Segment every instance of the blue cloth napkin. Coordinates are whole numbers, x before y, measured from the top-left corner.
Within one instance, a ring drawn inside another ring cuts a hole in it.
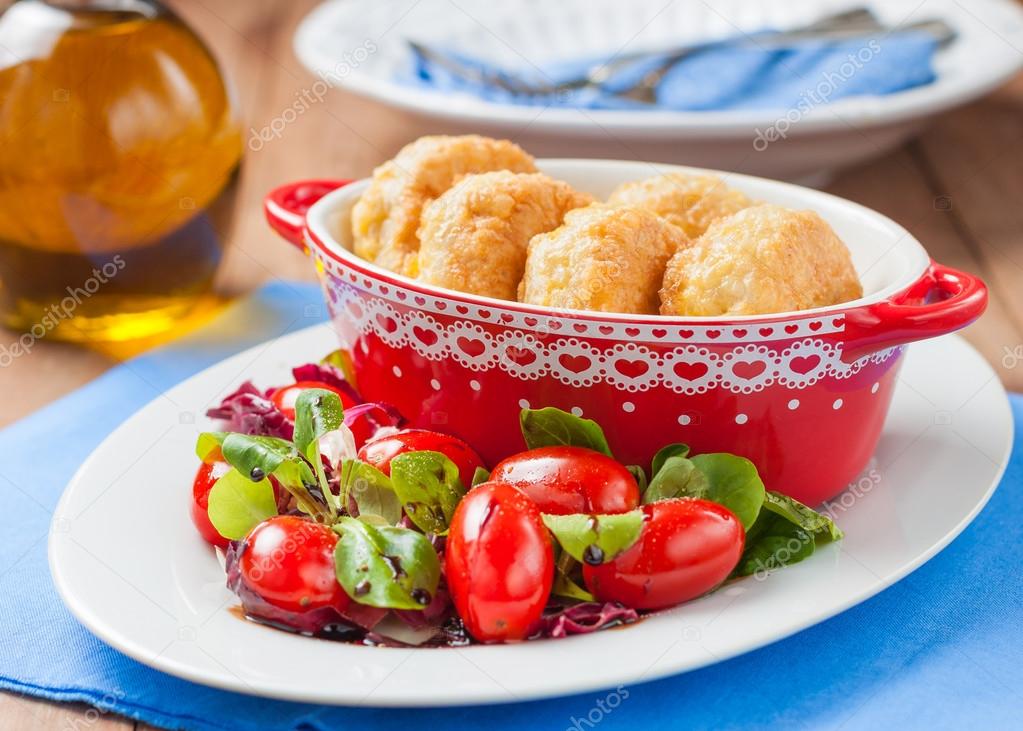
[[[48,699],[82,701],[159,726],[214,731],[365,729],[458,728],[586,730],[646,729],[819,728],[865,729],[1017,728],[1023,695],[1023,589],[1018,552],[1023,543],[1022,397],[1012,397],[1017,426],[1015,455],[1002,484],[978,519],[950,546],[915,573],[864,604],[779,643],[700,671],[614,691],[503,706],[420,710],[321,707],[259,699],[201,687],[146,668],[101,643],[72,618],[54,592],[47,567],[46,536],[51,513],[66,482],[88,453],[127,416],[176,382],[238,350],[321,319],[321,295],[315,286],[276,284],[236,306],[209,327],[174,344],[128,362],[0,433],[0,475],[5,507],[0,520],[0,687]]]
[[[936,48],[935,38],[924,33],[908,31],[869,40],[859,39],[838,42],[804,41],[784,47],[756,47],[747,36],[715,44],[684,58],[671,68],[659,84],[656,108],[683,111],[739,110],[743,109],[800,110],[804,113],[817,106],[853,96],[891,94],[933,82],[936,77],[931,64]],[[650,109],[650,105],[616,96],[614,92],[631,87],[649,71],[659,66],[664,55],[649,56],[618,70],[601,88],[588,88],[551,95],[529,96],[514,94],[491,84],[468,80],[413,50],[410,67],[398,73],[399,82],[441,92],[464,92],[498,103],[596,109]],[[614,57],[608,56],[566,60],[538,65],[525,64],[517,68],[500,68],[481,58],[476,58],[452,49],[439,49],[467,65],[532,84],[555,84],[584,75],[587,70]]]

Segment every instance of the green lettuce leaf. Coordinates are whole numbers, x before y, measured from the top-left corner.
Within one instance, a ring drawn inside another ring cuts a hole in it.
[[[343,460],[340,471],[341,504],[347,506],[350,500],[354,500],[358,509],[359,519],[379,525],[393,525],[399,522],[402,514],[401,503],[393,488],[390,478],[374,466],[359,460]]]
[[[245,537],[256,525],[278,513],[273,487],[267,479],[253,481],[232,468],[215,482],[209,494],[207,511],[211,523],[220,535],[231,540],[239,540]]]
[[[765,510],[748,533],[746,547],[733,575],[739,576],[766,573],[786,565],[796,563],[812,555],[815,549],[813,537],[794,524],[772,512]]]
[[[733,575],[742,576],[764,573],[804,560],[815,552],[816,547],[842,538],[842,533],[830,518],[789,497],[769,490],[765,495],[763,507],[755,523],[747,532],[745,550]]]
[[[637,509],[626,513],[603,515],[592,515],[582,514],[560,515],[543,514],[542,519],[565,553],[571,556],[575,560],[593,565],[598,565],[610,561],[633,545],[639,538],[643,524],[643,512]]]
[[[583,602],[591,602],[596,601],[595,596],[581,586],[572,578],[568,575],[560,571],[556,571],[551,591],[551,595],[563,597]]]
[[[216,450],[220,448],[227,434],[224,432],[204,432],[199,434],[196,444],[195,451],[200,460],[206,462],[212,453]]]
[[[312,461],[312,457],[309,449],[324,435],[343,426],[343,407],[339,396],[331,390],[312,388],[300,391],[295,403],[295,422],[293,440],[295,447]]]
[[[524,440],[528,449],[552,446],[576,446],[590,449],[611,457],[611,452],[605,436],[600,426],[594,421],[582,418],[553,407],[540,409],[523,409],[520,415],[520,424]]]
[[[391,526],[377,527],[351,517],[342,517],[333,527],[340,537],[335,550],[335,564],[337,579],[348,595],[358,603],[381,608],[421,610],[427,606],[436,592],[441,572],[439,559],[433,546],[423,534],[409,529]]]
[[[486,469],[482,467],[477,467],[472,477],[471,488],[489,480],[490,472]]]
[[[766,491],[763,508],[772,512],[799,526],[803,530],[814,536],[816,545],[822,545],[829,542],[839,540],[843,537],[843,533],[827,515],[820,513],[792,498],[775,491]]]
[[[674,457],[687,458],[691,450],[688,445],[681,443],[673,443],[661,448],[653,458],[651,466],[651,476],[655,477],[658,473],[662,469],[669,458]]]
[[[683,497],[698,498],[706,498],[709,487],[708,478],[698,469],[693,461],[681,455],[673,455],[665,458],[642,496],[642,504],[649,504],[663,500]]]
[[[648,484],[647,476],[645,470],[639,465],[626,465],[626,469],[630,472],[636,481],[641,495],[646,491]]]
[[[284,488],[294,496],[300,509],[310,515],[329,517],[318,501],[309,494],[308,487],[317,485],[317,479],[307,461],[291,442],[276,437],[247,435],[238,433],[230,433],[223,439],[222,450],[226,461],[244,475],[257,481],[272,474]]]
[[[707,490],[704,498],[722,505],[732,511],[739,519],[747,531],[751,528],[760,513],[765,497],[765,488],[753,463],[747,459],[729,453],[712,453],[693,456],[691,460],[707,479]]]
[[[445,533],[456,508],[466,491],[460,481],[457,466],[442,453],[430,451],[416,451],[399,455],[390,461],[391,483],[406,513],[413,523],[424,531],[439,534]]]

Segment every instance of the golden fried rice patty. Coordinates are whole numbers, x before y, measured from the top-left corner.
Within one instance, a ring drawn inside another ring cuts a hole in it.
[[[527,245],[532,237],[560,226],[566,212],[593,202],[592,195],[575,191],[569,184],[538,173],[517,173],[498,171],[465,176],[451,188],[423,208],[419,230],[419,279],[430,284],[489,297],[514,300],[525,266]]]
[[[664,218],[682,229],[691,239],[700,236],[713,221],[732,214],[756,204],[742,193],[729,187],[718,177],[707,175],[691,175],[679,173],[670,173],[637,181],[624,183],[614,190],[608,199],[608,205],[630,205],[642,207]]]
[[[862,296],[862,288],[851,261],[849,251],[823,218],[811,211],[795,211],[773,205],[760,205],[746,209],[712,224],[694,244],[676,253],[667,266],[661,291],[661,315],[699,316],[764,314],[800,310],[845,302]]]
[[[666,262],[675,252],[690,243],[682,231],[649,211],[635,207],[611,207],[601,203],[569,211],[561,228],[533,237],[529,244],[525,273],[518,293],[521,302],[552,307],[621,313],[656,314],[658,309],[658,292]]]
[[[385,268],[410,276],[416,275],[416,253],[419,247],[417,232],[422,207],[445,191],[464,174],[506,169],[515,172],[532,172],[536,170],[532,156],[508,140],[496,140],[476,135],[460,136],[424,136],[406,146],[391,160],[375,169],[371,183],[352,209],[353,248],[356,254]]]

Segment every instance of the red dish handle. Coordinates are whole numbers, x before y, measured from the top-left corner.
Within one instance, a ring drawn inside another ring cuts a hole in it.
[[[843,356],[845,360],[854,360],[866,354],[890,347],[946,334],[962,328],[977,319],[986,309],[988,294],[986,285],[976,276],[933,262],[923,276],[907,289],[885,301],[850,311],[847,315],[846,340]]]
[[[269,225],[286,240],[305,252],[307,251],[303,237],[306,213],[310,207],[325,195],[352,182],[348,180],[317,179],[293,182],[274,188],[264,199],[264,212]]]

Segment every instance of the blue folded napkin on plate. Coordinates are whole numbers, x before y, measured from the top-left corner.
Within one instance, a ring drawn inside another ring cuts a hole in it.
[[[891,94],[934,82],[932,62],[937,43],[932,36],[914,30],[868,39],[852,39],[839,42],[803,41],[782,47],[757,47],[748,35],[711,45],[682,59],[670,69],[659,84],[657,104],[653,107],[614,94],[633,85],[650,70],[659,66],[664,55],[647,56],[618,70],[601,88],[588,88],[551,95],[530,96],[513,94],[493,84],[470,81],[447,70],[444,66],[412,49],[410,67],[397,74],[401,83],[442,92],[464,92],[494,103],[597,109],[656,109],[686,111],[761,109],[804,111],[852,96]],[[609,55],[506,68],[446,47],[437,49],[471,67],[497,73],[532,84],[554,84],[583,75],[590,68],[615,58]]]
[[[239,350],[322,319],[321,292],[312,285],[276,283],[241,302],[208,327],[173,344],[120,365],[93,382],[0,433],[0,483],[5,503],[0,525],[0,688],[43,698],[91,703],[105,712],[123,714],[159,726],[210,731],[326,731],[330,729],[544,729],[577,731],[627,729],[832,728],[855,729],[1018,728],[1023,685],[1023,589],[1018,552],[1023,544],[1023,463],[1019,449],[1023,434],[1023,397],[1012,397],[1017,427],[1014,459],[989,505],[960,537],[922,568],[876,597],[824,623],[758,651],[689,674],[619,689],[557,699],[498,706],[424,710],[321,707],[260,699],[194,685],[140,665],[97,640],[70,615],[54,592],[47,567],[46,540],[51,513],[67,481],[92,449],[125,418],[175,383]]]

